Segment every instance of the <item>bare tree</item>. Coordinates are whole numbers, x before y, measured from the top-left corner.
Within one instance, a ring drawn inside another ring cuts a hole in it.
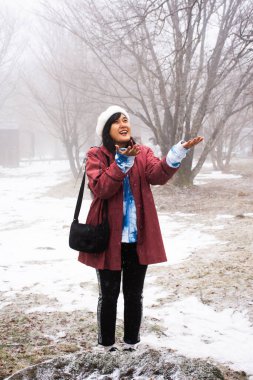
[[[91,105],[83,93],[76,89],[80,86],[79,82],[82,81],[85,88],[85,76],[80,77],[79,72],[80,66],[84,64],[85,58],[84,52],[77,40],[73,40],[72,36],[50,24],[47,27],[47,34],[42,36],[39,51],[33,51],[37,61],[41,68],[40,72],[36,71],[36,79],[28,76],[24,74],[24,78],[32,96],[43,113],[45,117],[39,121],[54,136],[61,141],[65,148],[71,171],[74,177],[77,177],[81,165],[80,151],[89,140],[91,136],[90,129],[89,118],[91,110]]]
[[[47,5],[47,18],[64,28],[85,42],[103,68],[103,78],[96,88],[111,100],[116,98],[126,107],[129,112],[137,116],[152,132],[154,141],[159,145],[163,154],[167,153],[169,146],[181,139],[188,139],[202,132],[209,114],[216,113],[215,123],[212,127],[212,133],[206,134],[206,143],[194,167],[193,163],[194,149],[189,152],[178,174],[177,183],[181,185],[191,184],[232,116],[241,112],[252,104],[252,100],[245,96],[248,87],[253,80],[251,39],[239,38],[246,15],[252,14],[253,5],[248,0],[204,0],[200,1],[188,0],[168,0],[155,2],[128,0],[123,2],[103,0],[99,2],[76,0],[72,2],[65,1],[60,9]],[[247,29],[251,21],[247,20]]]
[[[252,115],[248,113],[240,115],[240,117],[236,116],[230,118],[229,122],[222,131],[216,144],[214,148],[211,152],[211,157],[214,169],[216,170],[220,170],[224,172],[229,172],[231,159],[236,156],[236,150],[237,146],[244,142],[244,143],[247,148],[247,140],[253,137],[253,129],[251,125],[252,121]]]
[[[15,87],[12,82],[11,77],[13,70],[16,66],[20,53],[17,48],[15,52],[12,45],[14,40],[17,27],[15,18],[9,14],[7,7],[2,6],[0,12],[0,84],[1,88],[0,99],[0,109],[2,108],[9,97],[13,92]]]

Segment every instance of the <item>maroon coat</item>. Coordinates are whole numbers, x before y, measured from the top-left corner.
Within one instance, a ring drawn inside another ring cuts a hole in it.
[[[86,170],[89,181],[89,186],[94,196],[87,218],[87,223],[95,225],[101,223],[103,199],[108,199],[108,216],[110,228],[110,239],[108,248],[104,253],[93,254],[81,252],[79,254],[78,260],[83,263],[92,267],[99,269],[121,270],[121,248],[123,213],[123,180],[126,175],[117,165],[112,154],[103,146],[101,148],[93,147],[88,151],[87,158]],[[140,263],[145,265],[167,261],[156,210],[150,185],[163,185],[172,177],[177,170],[168,166],[165,159],[160,160],[159,158],[155,157],[151,149],[145,146],[141,146],[141,151],[135,159],[134,165],[128,172],[132,192],[135,202],[137,217],[137,251]],[[107,160],[105,154],[109,157],[111,166],[107,167]]]

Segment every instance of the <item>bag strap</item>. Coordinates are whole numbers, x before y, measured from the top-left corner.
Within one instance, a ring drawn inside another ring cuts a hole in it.
[[[85,163],[85,168],[83,177],[78,196],[75,210],[74,215],[74,220],[77,221],[78,221],[80,211],[82,203],[84,191],[85,184],[86,168],[86,160]],[[108,212],[108,202],[106,199],[104,202],[103,213],[103,215],[105,210],[105,215],[107,218]],[[110,164],[110,161],[108,156],[106,155],[105,154],[107,161],[107,165],[109,168]]]

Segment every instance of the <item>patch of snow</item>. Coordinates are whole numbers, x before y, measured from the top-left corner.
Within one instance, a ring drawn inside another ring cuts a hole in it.
[[[204,227],[202,224],[194,222],[195,219],[194,216],[190,217],[191,223],[189,227],[189,218],[187,214],[186,221],[181,215],[180,222],[175,222],[172,214],[168,215],[164,214],[159,214],[159,219],[161,230],[163,236],[164,244],[167,255],[168,260],[167,265],[175,265],[182,261],[186,259],[200,248],[215,244],[219,242],[214,236],[201,231]],[[162,263],[161,265],[165,265],[167,264]]]
[[[208,173],[205,173],[201,172],[195,177],[194,182],[194,184],[200,185],[209,183],[210,181],[214,179],[215,180],[220,179],[225,180],[242,178],[242,176],[240,175],[229,173],[224,173],[220,171],[212,171]]]
[[[253,333],[252,326],[248,318],[246,313],[238,312],[232,309],[228,309],[218,312],[214,310],[210,306],[202,304],[196,297],[188,297],[188,298],[155,308],[146,309],[145,314],[150,317],[155,317],[163,330],[163,335],[157,338],[153,333],[143,337],[142,342],[150,345],[156,348],[169,347],[176,350],[181,354],[196,358],[205,358],[210,357],[220,362],[228,365],[237,370],[245,370],[249,375],[253,375]]]
[[[212,230],[221,230],[225,228],[225,226],[223,225],[218,225],[216,226],[210,226],[204,227],[204,230],[209,230],[207,231]]]
[[[177,211],[178,212],[176,212],[172,215],[175,215],[181,217],[192,219],[192,217],[194,217],[198,214],[194,213],[185,213]]]
[[[235,179],[242,178],[242,176],[237,174],[228,173],[224,173],[220,171],[213,171],[209,173],[202,173],[200,172],[196,177],[196,178],[205,179]]]
[[[194,179],[194,185],[200,185],[198,186],[204,185],[209,183],[206,181],[201,180],[197,179]]]
[[[9,302],[2,301],[0,305],[0,310],[6,307],[7,306],[12,304],[13,303]]]
[[[62,331],[60,331],[54,336],[55,335],[43,334],[44,337],[49,339],[55,342],[59,341],[61,339],[65,338],[67,336],[66,332]]]
[[[253,213],[244,213],[244,216],[251,218],[253,218]]]
[[[110,379],[114,380],[118,380],[120,377],[120,371],[117,367],[113,372],[112,374],[111,372],[108,377],[108,373],[107,375],[99,375],[99,373],[98,371],[94,371],[92,374],[85,378],[88,380],[99,380],[108,379],[108,378],[110,375]],[[78,376],[77,380],[81,380],[84,378]]]
[[[216,215],[215,219],[218,220],[226,219],[230,219],[234,218],[234,216],[230,214],[219,214],[217,215]]]

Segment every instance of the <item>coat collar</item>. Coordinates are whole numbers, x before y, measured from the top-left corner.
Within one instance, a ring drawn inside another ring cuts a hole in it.
[[[110,158],[110,161],[114,160],[114,156],[106,147],[102,145],[100,148],[102,152]]]

